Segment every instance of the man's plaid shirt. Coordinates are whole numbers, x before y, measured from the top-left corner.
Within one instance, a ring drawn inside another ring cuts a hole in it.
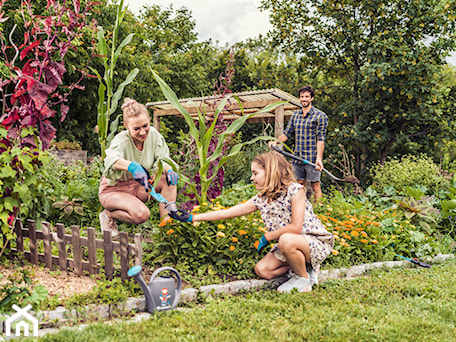
[[[302,110],[294,112],[286,127],[284,133],[289,139],[294,133],[295,137],[295,145],[294,154],[299,157],[307,160],[313,163],[316,161],[317,149],[317,142],[325,140],[328,122],[328,118],[325,113],[312,106],[311,110],[304,117]],[[302,164],[300,161],[293,160],[294,164]]]

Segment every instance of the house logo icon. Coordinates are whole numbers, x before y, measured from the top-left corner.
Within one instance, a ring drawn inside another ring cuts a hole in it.
[[[21,330],[25,331],[24,332],[24,336],[29,336],[29,325],[26,320],[30,321],[33,325],[33,336],[38,336],[38,320],[26,311],[31,310],[32,306],[30,304],[23,308],[21,308],[13,303],[12,308],[17,312],[14,314],[5,321],[6,336],[11,336],[11,332],[12,324],[17,321],[15,328],[15,333],[16,337],[21,336]]]

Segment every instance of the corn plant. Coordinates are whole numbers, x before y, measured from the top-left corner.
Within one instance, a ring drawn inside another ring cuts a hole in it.
[[[99,99],[98,103],[97,112],[98,138],[101,149],[101,155],[103,160],[105,157],[105,151],[117,131],[121,114],[120,114],[110,123],[110,116],[115,113],[120,99],[126,86],[131,83],[139,72],[138,68],[133,69],[128,75],[126,79],[120,84],[114,93],[114,72],[117,60],[120,57],[125,46],[129,44],[134,36],[134,34],[129,34],[116,49],[116,42],[118,35],[121,22],[122,22],[127,9],[123,7],[123,0],[121,0],[117,7],[117,12],[112,37],[110,53],[110,57],[108,57],[108,49],[103,28],[99,25],[97,35],[98,44],[97,48],[104,65],[104,74],[102,78],[96,69],[92,69],[98,77],[100,81],[98,92]]]
[[[208,201],[207,192],[211,183],[217,175],[217,171],[231,158],[238,154],[245,145],[254,143],[261,140],[269,140],[275,138],[263,136],[257,137],[247,142],[237,144],[232,146],[225,151],[225,155],[222,155],[225,141],[228,137],[237,132],[244,124],[248,119],[260,113],[272,111],[277,107],[286,102],[279,102],[271,104],[263,108],[258,111],[247,115],[243,115],[243,108],[239,99],[234,96],[241,109],[241,116],[230,124],[225,131],[217,135],[217,141],[215,150],[209,155],[209,146],[214,137],[214,131],[218,117],[227,104],[231,96],[224,97],[218,104],[215,110],[213,121],[206,122],[205,107],[203,106],[202,111],[197,107],[198,119],[198,126],[195,122],[193,118],[189,113],[179,102],[178,98],[174,92],[160,76],[152,70],[153,75],[167,100],[182,114],[189,128],[189,132],[195,140],[197,149],[199,164],[200,192],[195,184],[193,184],[189,177],[181,174],[181,178],[195,195],[199,203],[202,204]],[[172,161],[168,159],[162,160],[171,165],[175,165]],[[208,171],[212,164],[212,174],[208,177]],[[212,163],[219,158],[219,163]]]

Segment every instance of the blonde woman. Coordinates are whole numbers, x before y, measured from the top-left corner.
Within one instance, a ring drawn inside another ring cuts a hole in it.
[[[334,244],[334,239],[332,234],[326,230],[314,213],[311,203],[306,199],[305,188],[295,180],[291,166],[283,156],[276,152],[269,152],[257,156],[251,163],[252,181],[258,191],[257,195],[245,202],[227,209],[197,214],[179,213],[171,212],[170,216],[185,222],[220,220],[245,215],[260,209],[262,218],[267,230],[260,240],[257,248],[259,253],[272,241],[278,241],[272,248],[255,266],[255,271],[258,276],[267,279],[274,279],[282,276],[291,270],[291,277],[276,289],[280,292],[289,292],[294,289],[301,292],[311,291],[313,285],[318,283],[317,271],[319,266],[331,252]]]
[[[117,220],[132,224],[141,224],[149,218],[150,212],[145,203],[151,199],[150,193],[152,186],[149,181],[158,168],[158,159],[169,156],[169,150],[164,138],[155,128],[150,126],[150,118],[147,108],[133,99],[125,98],[122,107],[125,130],[119,133],[114,137],[106,151],[105,170],[100,182],[99,193],[99,198],[104,209],[99,216],[102,230],[110,230],[114,236],[118,235]],[[178,175],[169,165],[165,165],[164,171],[155,190],[163,196],[167,201],[175,201],[177,192]],[[167,213],[164,204],[159,203],[160,217],[166,217]]]

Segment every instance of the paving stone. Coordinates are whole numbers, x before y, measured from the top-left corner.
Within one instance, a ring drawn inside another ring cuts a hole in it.
[[[198,290],[194,288],[187,288],[183,290],[182,289],[181,294],[180,301],[178,302],[189,302],[193,301],[197,299]]]

